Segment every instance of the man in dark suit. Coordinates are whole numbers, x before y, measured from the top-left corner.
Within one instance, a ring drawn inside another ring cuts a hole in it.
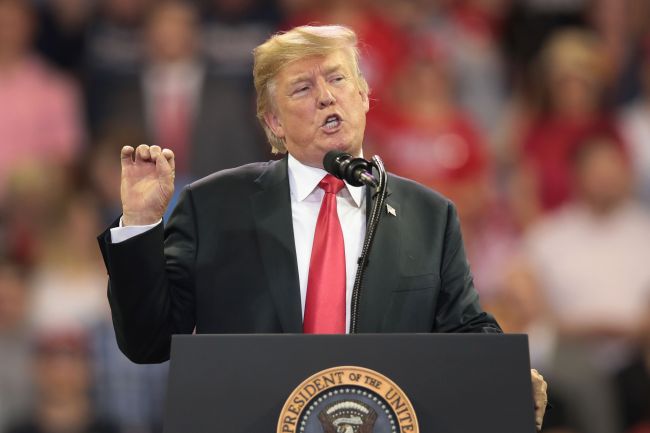
[[[172,333],[214,333],[345,332],[350,320],[350,296],[364,232],[369,193],[364,187],[351,187],[327,175],[321,166],[325,153],[334,148],[360,157],[368,107],[368,88],[359,69],[355,33],[341,26],[304,27],[274,36],[255,50],[254,78],[258,97],[258,116],[275,151],[289,153],[284,159],[219,172],[187,186],[165,230],[161,221],[173,189],[174,154],[155,145],[122,148],[122,191],[123,215],[119,224],[99,237],[110,278],[109,295],[119,347],[135,362],[158,362],[168,359]],[[359,306],[358,325],[359,332],[501,332],[493,318],[481,310],[463,248],[458,220],[453,206],[447,199],[411,181],[390,175],[391,195],[373,247]],[[545,382],[534,373],[538,404],[543,410]]]

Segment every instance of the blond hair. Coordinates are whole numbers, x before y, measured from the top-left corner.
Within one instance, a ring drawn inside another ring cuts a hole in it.
[[[265,42],[254,49],[254,65],[253,69],[254,83],[257,95],[257,117],[261,124],[272,147],[273,153],[286,153],[284,139],[277,137],[265,122],[264,115],[274,109],[273,99],[275,88],[275,78],[282,69],[289,64],[307,57],[316,56],[325,56],[342,49],[349,59],[357,86],[365,94],[369,93],[368,85],[360,70],[359,63],[359,53],[357,47],[357,37],[354,31],[344,26],[336,25],[326,26],[301,26],[272,36]]]

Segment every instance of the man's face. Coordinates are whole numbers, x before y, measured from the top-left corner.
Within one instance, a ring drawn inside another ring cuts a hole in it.
[[[172,3],[164,6],[155,13],[147,29],[147,46],[152,62],[175,62],[190,59],[194,56],[196,39],[195,30],[195,18],[192,10],[183,4],[176,4]]]
[[[588,150],[588,154],[583,157],[577,168],[577,187],[580,197],[589,207],[594,212],[601,213],[616,209],[629,195],[632,181],[628,164],[621,149],[614,143],[604,141],[591,144],[592,148]],[[603,138],[595,140],[608,140]]]
[[[358,86],[350,60],[343,51],[339,50],[325,56],[308,57],[291,63],[281,70],[275,78],[275,88],[272,96],[274,104],[273,112],[265,114],[265,121],[278,138],[284,138],[287,151],[299,161],[309,166],[322,167],[323,156],[329,151],[334,149],[347,152],[354,156],[360,156],[365,127],[366,115],[369,108],[368,97]]]

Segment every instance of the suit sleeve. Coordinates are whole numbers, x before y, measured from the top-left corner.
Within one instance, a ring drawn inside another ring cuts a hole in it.
[[[187,189],[182,193],[166,228],[160,223],[155,228],[117,244],[111,243],[110,228],[98,237],[100,247],[109,276],[108,295],[118,346],[129,359],[137,363],[158,363],[169,359],[172,334],[191,333],[195,325],[195,298],[193,270],[196,255],[197,233],[191,190]]]
[[[479,297],[474,285],[468,261],[465,254],[458,217],[454,206],[450,201],[448,205],[441,270],[441,291],[435,318],[436,332],[497,333],[502,332],[495,319],[489,314],[483,311],[479,303]]]

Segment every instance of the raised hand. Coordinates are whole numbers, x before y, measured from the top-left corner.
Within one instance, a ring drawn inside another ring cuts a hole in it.
[[[174,192],[174,185],[175,165],[173,152],[169,149],[162,150],[159,146],[149,146],[142,144],[135,149],[130,146],[124,146],[121,151],[121,197],[123,214],[122,219],[123,226],[153,224],[163,216]]]
[[[533,391],[533,395],[535,406],[535,418],[537,430],[540,431],[542,427],[545,412],[548,400],[547,393],[547,384],[542,375],[535,369],[531,369],[531,376]]]

